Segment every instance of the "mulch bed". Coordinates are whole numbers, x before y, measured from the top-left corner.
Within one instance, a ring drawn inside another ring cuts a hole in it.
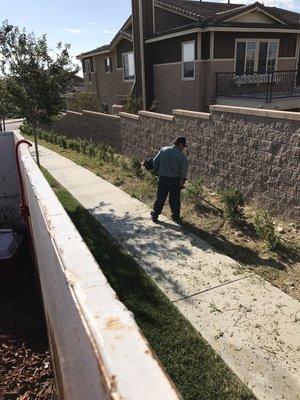
[[[53,375],[48,347],[47,338],[42,306],[39,294],[36,288],[33,274],[28,272],[28,262],[21,266],[27,271],[17,278],[14,282],[7,282],[0,290],[0,400],[56,400],[54,379]],[[28,260],[28,251],[23,259]]]

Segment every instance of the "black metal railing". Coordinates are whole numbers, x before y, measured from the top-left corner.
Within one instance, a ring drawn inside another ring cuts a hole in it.
[[[300,97],[300,70],[293,70],[291,71],[278,71],[262,73],[256,73],[249,75],[242,75],[234,73],[216,73],[216,97],[246,98],[261,99],[267,102],[272,102],[272,99],[277,98]]]

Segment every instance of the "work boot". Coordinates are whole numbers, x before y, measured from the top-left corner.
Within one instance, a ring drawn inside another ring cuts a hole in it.
[[[151,218],[154,223],[157,223],[158,221],[158,217],[154,211],[151,211],[150,216],[151,214]]]

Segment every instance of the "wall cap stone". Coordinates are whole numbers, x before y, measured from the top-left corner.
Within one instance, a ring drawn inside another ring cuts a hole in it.
[[[205,119],[207,120],[211,118],[211,114],[210,113],[198,112],[187,110],[178,109],[174,109],[173,112],[174,116],[175,115],[181,116],[194,118],[201,119]]]
[[[131,119],[138,120],[139,120],[139,115],[129,113],[125,112],[121,112],[120,111],[119,116]]]
[[[92,115],[97,117],[101,117],[115,119],[119,119],[119,116],[115,115],[102,113],[93,111],[85,110],[82,111],[83,114]]]
[[[220,112],[237,113],[238,113],[239,108],[234,106],[230,106],[216,105],[211,105],[209,108],[211,112],[216,112],[214,111]]]
[[[139,116],[143,116],[146,117],[159,119],[163,120],[172,121],[174,120],[174,116],[173,115],[163,114],[146,111],[139,111]]]
[[[254,108],[239,107],[231,106],[217,105],[213,105],[209,107],[211,112],[223,112],[234,113],[244,115],[249,115],[265,117],[277,119],[284,119],[294,121],[300,121],[300,113],[296,112],[291,112],[275,110],[262,109]]]
[[[66,113],[66,114],[75,115],[82,116],[83,114],[79,112],[71,111],[67,110]]]

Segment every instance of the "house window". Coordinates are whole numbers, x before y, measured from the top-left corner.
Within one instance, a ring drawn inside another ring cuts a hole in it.
[[[132,52],[128,53],[124,53],[123,56],[123,70],[124,80],[128,81],[136,79],[135,78],[135,72],[134,53]]]
[[[112,72],[112,59],[109,57],[105,57],[104,62],[104,68],[106,73],[108,73]]]
[[[92,82],[91,67],[91,63],[89,59],[88,59],[86,60],[85,61],[85,74],[87,83],[91,83]]]
[[[270,73],[275,71],[279,45],[279,41],[253,40],[247,41],[238,41],[236,47],[236,75],[251,75],[255,73],[263,74]]]
[[[184,80],[193,80],[195,77],[195,41],[190,41],[192,42],[186,42],[182,43],[182,76]]]

